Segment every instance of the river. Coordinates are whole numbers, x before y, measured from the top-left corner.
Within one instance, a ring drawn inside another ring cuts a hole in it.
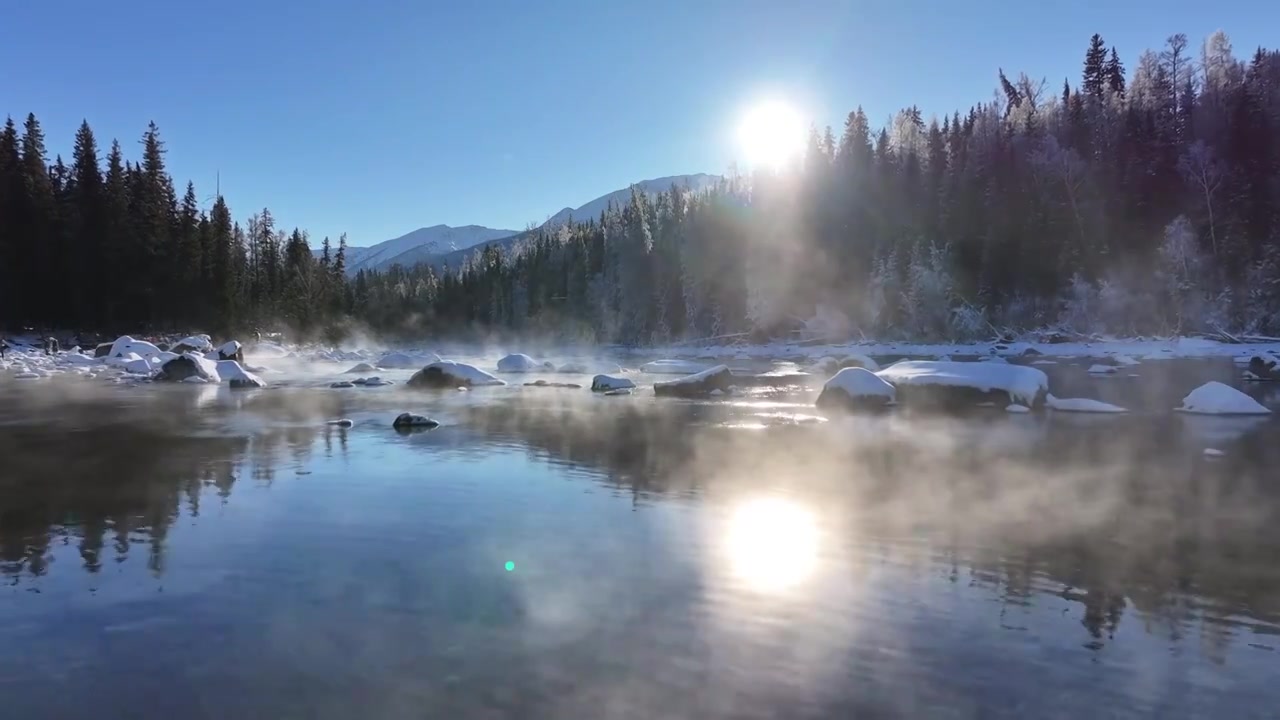
[[[835,718],[1274,717],[1280,696],[1280,424],[1275,420],[1185,416],[1168,412],[1187,391],[1209,378],[1239,384],[1229,363],[1166,361],[1098,380],[1076,367],[1048,367],[1057,394],[1092,396],[1132,408],[1127,415],[975,413],[962,417],[897,413],[876,417],[825,416],[813,408],[814,389],[757,390],[725,400],[702,402],[519,386],[422,393],[402,386],[334,391],[314,380],[276,382],[266,390],[0,381],[0,686],[7,718]],[[443,424],[432,431],[398,433],[390,419],[405,410],[426,413]],[[1249,390],[1275,409],[1277,397]]]

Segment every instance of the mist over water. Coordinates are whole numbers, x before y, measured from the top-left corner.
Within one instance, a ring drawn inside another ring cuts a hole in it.
[[[1280,487],[1280,430],[1274,420],[1179,416],[1168,412],[1190,387],[1235,374],[1229,363],[1145,363],[1134,378],[1090,379],[1081,367],[1048,367],[1055,391],[1116,402],[1135,411],[1123,416],[1009,414],[826,416],[813,408],[814,389],[754,390],[730,400],[700,402],[519,386],[418,394],[398,385],[352,392],[322,388],[327,370],[300,367],[266,390],[238,393],[215,387],[0,386],[0,684],[13,717],[817,718],[822,717],[1270,717],[1280,698]],[[397,434],[389,423],[401,411],[424,412],[443,424],[435,431]],[[356,421],[350,430],[324,424],[339,416]]]

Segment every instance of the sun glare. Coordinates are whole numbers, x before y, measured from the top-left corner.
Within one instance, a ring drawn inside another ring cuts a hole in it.
[[[744,503],[732,513],[727,530],[726,547],[733,574],[753,589],[765,592],[783,591],[800,583],[811,574],[817,559],[818,533],[814,517],[810,512],[795,503],[777,498],[759,498]]]
[[[744,116],[738,129],[738,142],[747,162],[754,167],[765,167],[776,168],[799,156],[803,150],[806,128],[800,114],[788,104],[777,101],[768,101],[752,107]]]

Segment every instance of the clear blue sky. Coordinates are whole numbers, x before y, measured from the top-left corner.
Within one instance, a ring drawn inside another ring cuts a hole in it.
[[[1194,0],[1039,2],[692,0],[675,1],[447,0],[326,0],[185,2],[176,0],[26,0],[6,3],[0,15],[0,114],[36,113],[46,129],[50,154],[68,154],[76,125],[87,117],[104,148],[116,136],[132,158],[146,123],[155,119],[169,148],[169,167],[179,185],[194,179],[201,198],[213,194],[216,171],[237,219],[269,206],[282,225],[307,228],[314,239],[347,231],[353,245],[371,244],[425,225],[470,223],[515,229],[641,179],[681,173],[726,171],[737,153],[731,132],[744,108],[762,94],[787,97],[820,124],[839,126],[847,112],[861,103],[877,125],[900,107],[917,103],[928,115],[966,109],[996,89],[996,68],[1047,78],[1055,92],[1066,75],[1076,84],[1088,38],[1095,30],[1118,47],[1129,70],[1143,48],[1158,48],[1171,32],[1186,32],[1197,52],[1202,37],[1221,27],[1231,35],[1238,57],[1246,57],[1280,25],[1280,3]]]

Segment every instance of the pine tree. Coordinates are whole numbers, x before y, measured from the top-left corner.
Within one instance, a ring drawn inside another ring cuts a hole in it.
[[[1122,97],[1125,95],[1125,79],[1124,68],[1119,58],[1117,51],[1113,45],[1110,51],[1109,57],[1104,67],[1103,72],[1106,79],[1106,85],[1113,92]]]
[[[23,318],[21,300],[29,290],[25,250],[28,246],[20,240],[22,231],[21,214],[26,201],[18,132],[12,117],[8,117],[3,130],[0,134],[0,331],[7,324],[16,328]]]
[[[17,267],[26,268],[33,281],[32,291],[17,298],[17,316],[43,325],[52,322],[48,300],[61,280],[57,275],[56,200],[48,172],[44,137],[39,123],[33,114],[29,114],[25,122],[21,145],[22,150],[21,169],[24,193],[18,214],[20,244],[28,246],[18,255],[27,261]]]
[[[1087,96],[1100,99],[1107,81],[1105,70],[1107,56],[1105,44],[1100,35],[1094,34],[1091,38],[1089,47],[1086,53],[1081,88],[1083,93]]]

